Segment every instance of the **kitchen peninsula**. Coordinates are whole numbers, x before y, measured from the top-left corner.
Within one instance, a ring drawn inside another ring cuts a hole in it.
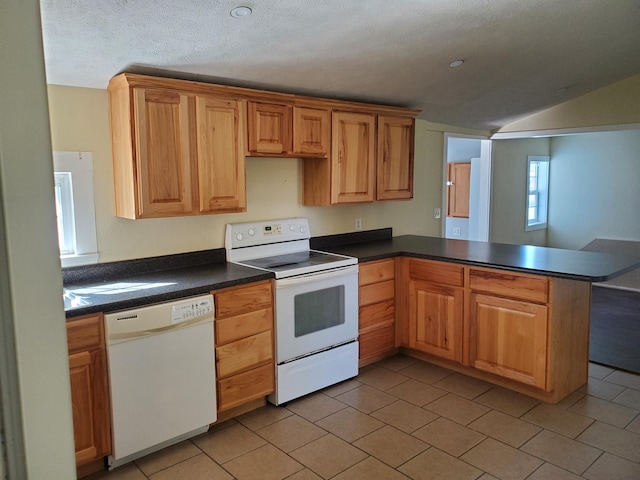
[[[394,303],[378,310],[391,311],[376,331],[375,320],[365,315],[370,307],[366,290],[376,286],[361,277],[361,319],[361,366],[399,351],[447,368],[523,393],[550,403],[556,403],[587,382],[588,372],[589,330],[591,283],[607,280],[638,267],[640,258],[614,255],[583,256],[584,252],[533,246],[478,242],[408,235],[393,238],[386,228],[366,234],[375,241],[361,242],[356,237],[332,236],[316,239],[312,247],[359,258],[360,266],[380,264],[382,273],[391,258],[394,262]],[[388,332],[388,320],[394,321],[393,337]],[[373,352],[367,359],[362,352]],[[387,327],[387,333],[375,335]]]

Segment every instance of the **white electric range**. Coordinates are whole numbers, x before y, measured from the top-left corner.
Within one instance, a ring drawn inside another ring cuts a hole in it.
[[[355,376],[358,372],[358,267],[356,258],[313,250],[309,246],[310,232],[307,218],[290,218],[277,220],[227,224],[225,245],[228,261],[234,263],[275,273],[275,324],[276,388],[268,401],[278,405]]]

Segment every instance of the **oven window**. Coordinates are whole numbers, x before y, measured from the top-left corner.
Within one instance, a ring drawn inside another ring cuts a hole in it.
[[[295,331],[295,337],[300,337],[311,333],[330,328],[337,325],[344,324],[345,320],[345,285],[340,285],[334,287],[305,293],[296,295],[294,299]]]

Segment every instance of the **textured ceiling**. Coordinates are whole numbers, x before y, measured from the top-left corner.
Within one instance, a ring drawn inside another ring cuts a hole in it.
[[[404,106],[423,110],[420,119],[478,129],[496,129],[515,119],[640,73],[640,0],[159,0],[41,0],[47,81],[51,84],[105,88],[110,78],[123,71],[157,74],[286,92]],[[237,19],[230,16],[231,8],[245,4],[253,10],[252,16]],[[464,59],[462,67],[449,68],[450,61]],[[562,95],[555,91],[569,87]]]

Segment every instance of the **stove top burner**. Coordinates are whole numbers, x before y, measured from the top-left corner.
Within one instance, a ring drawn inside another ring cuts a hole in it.
[[[243,264],[276,272],[283,272],[288,270],[325,265],[338,261],[343,260],[343,257],[316,251],[311,250],[305,251],[248,260],[244,260]]]

